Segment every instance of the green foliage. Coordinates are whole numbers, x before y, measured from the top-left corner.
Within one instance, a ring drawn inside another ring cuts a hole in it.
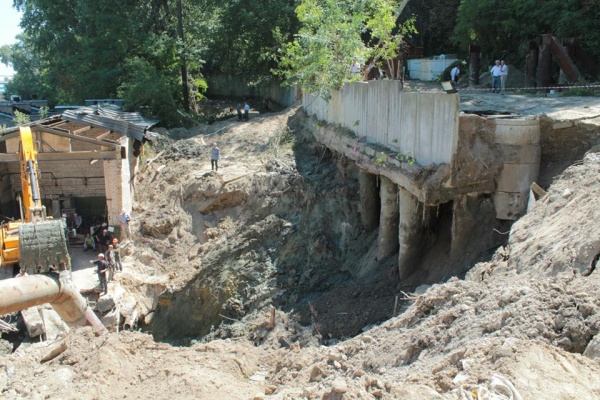
[[[296,138],[294,134],[294,131],[287,127],[285,127],[276,132],[276,134],[269,138],[268,145],[272,150],[275,157],[278,157],[280,151],[282,147],[287,147],[289,148],[293,146]]]
[[[292,41],[285,41],[285,37],[275,28],[275,33],[282,43],[277,52],[278,68],[272,71],[290,85],[301,85],[306,92],[318,95],[326,99],[330,97],[332,91],[340,88],[346,82],[362,79],[360,74],[352,74],[350,67],[356,60],[363,66],[367,60],[378,57],[394,58],[398,52],[402,37],[396,30],[396,10],[399,2],[391,0],[351,1],[314,0],[302,0],[295,11],[302,27]],[[368,33],[371,38],[367,41],[362,37]]]
[[[455,25],[458,8],[461,0],[413,0],[408,3],[401,15],[401,20],[406,20],[412,16],[415,20],[414,23],[416,30],[410,34],[410,41],[416,44],[423,46],[424,55],[429,56],[442,54],[461,53],[466,53],[466,49],[461,49],[450,39]]]
[[[299,1],[295,0],[257,0],[253,1],[241,0],[228,0],[219,2],[212,2],[214,17],[212,21],[214,25],[208,33],[208,40],[206,54],[208,72],[229,74],[243,75],[255,83],[271,76],[270,71],[275,65],[271,55],[282,37],[287,41],[298,28],[298,20],[294,11]]]
[[[48,117],[49,113],[49,108],[46,106],[42,106],[39,111],[39,115],[40,119],[45,119]]]
[[[388,158],[388,154],[384,153],[385,152],[380,152],[378,157],[376,157],[375,162],[376,164],[381,165],[385,164],[386,163]]]
[[[584,96],[588,97],[593,96],[600,96],[600,90],[596,87],[577,87],[573,88],[566,88],[561,91],[560,94],[561,97],[576,96]]]
[[[409,150],[408,152],[396,154],[395,158],[401,162],[404,162],[411,166],[415,164],[416,160]]]
[[[125,67],[126,74],[123,81],[118,90],[119,97],[124,100],[127,106],[131,110],[139,110],[144,112],[148,112],[161,118],[167,125],[174,124],[182,124],[177,110],[179,105],[175,100],[179,94],[180,85],[176,78],[172,75],[162,74],[160,70],[146,59],[138,57],[131,58]]]
[[[375,163],[379,165],[384,165],[387,163],[390,156],[403,163],[406,163],[411,166],[415,164],[416,160],[410,151],[402,153],[398,153],[390,155],[384,152],[380,152],[376,158]]]
[[[481,46],[483,58],[489,60],[502,58],[511,64],[522,65],[531,40],[538,41],[541,34],[552,33],[561,38],[576,37],[582,45],[586,53],[596,60],[600,60],[600,8],[596,1],[586,0],[560,1],[547,1],[542,3],[536,0],[509,0],[501,2],[494,0],[462,0],[459,7],[453,39],[463,50],[473,43]]]
[[[208,84],[205,78],[198,78],[194,80],[194,92],[196,96],[196,100],[199,101],[205,98],[204,94],[208,89]]]
[[[16,125],[22,125],[26,124],[30,122],[30,116],[17,110],[14,112],[14,116],[13,121]]]

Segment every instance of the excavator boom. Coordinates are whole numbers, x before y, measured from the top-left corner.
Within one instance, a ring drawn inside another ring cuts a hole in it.
[[[20,171],[22,198],[22,212],[23,220],[5,223],[0,226],[0,264],[5,265],[13,265],[18,264],[20,268],[30,274],[58,270],[70,269],[70,258],[68,253],[66,232],[62,221],[47,218],[45,208],[42,204],[39,183],[39,170],[37,160],[37,152],[30,127],[20,127]]]

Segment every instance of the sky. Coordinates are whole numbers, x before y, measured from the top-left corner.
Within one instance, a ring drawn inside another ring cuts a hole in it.
[[[22,13],[18,12],[12,7],[13,1],[11,0],[0,0],[0,46],[9,44],[13,44],[16,40],[16,36],[22,31],[19,25],[21,19]],[[13,71],[5,65],[0,63],[0,75]]]

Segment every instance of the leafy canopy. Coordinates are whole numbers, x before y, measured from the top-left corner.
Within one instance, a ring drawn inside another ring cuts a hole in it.
[[[299,85],[306,91],[328,99],[332,90],[339,89],[345,82],[362,79],[358,74],[352,74],[350,67],[356,61],[363,64],[372,59],[393,58],[398,54],[402,40],[402,32],[398,32],[396,25],[398,1],[388,0],[303,0],[295,10],[301,25],[300,29],[292,41],[284,42],[277,51],[278,68],[272,71],[290,85]]]
[[[537,41],[541,34],[551,33],[560,38],[577,37],[588,55],[592,56],[595,60],[600,60],[600,8],[597,0],[550,0],[542,2],[535,0],[461,0],[459,7],[453,39],[465,50],[470,44],[477,44],[481,46],[484,58],[506,58],[510,63],[521,64],[527,53],[529,41]]]

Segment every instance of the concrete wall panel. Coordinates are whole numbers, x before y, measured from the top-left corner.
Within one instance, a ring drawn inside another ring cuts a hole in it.
[[[277,83],[267,87],[259,86],[252,86],[245,77],[232,75],[213,75],[206,77],[208,85],[207,95],[211,96],[240,97],[258,97],[269,98],[286,107],[293,105],[296,101],[297,88],[280,87]]]
[[[357,136],[366,136],[368,141],[382,145],[402,153],[411,153],[420,165],[450,163],[457,144],[458,132],[458,96],[444,93],[402,93],[401,81],[382,80],[347,84],[339,91],[333,92],[331,101],[327,102],[309,94],[304,94],[303,105],[308,114],[332,124],[339,124],[353,131]]]

